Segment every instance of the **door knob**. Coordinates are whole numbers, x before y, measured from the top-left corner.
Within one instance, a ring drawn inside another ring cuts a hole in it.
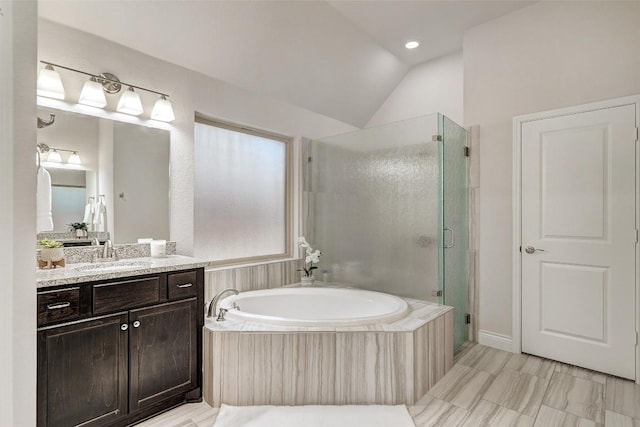
[[[141,324],[140,321],[137,320],[133,322],[133,326],[134,328],[138,328],[140,325]]]
[[[533,247],[534,246],[528,246],[525,248],[525,252],[528,254],[533,254],[537,252],[545,252],[545,250]]]

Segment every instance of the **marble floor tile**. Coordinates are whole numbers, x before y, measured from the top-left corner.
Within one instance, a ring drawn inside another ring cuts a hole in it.
[[[417,427],[460,427],[505,427],[509,426],[542,427],[640,427],[640,386],[630,381],[528,355],[509,355],[508,360],[497,376],[459,363],[423,397],[413,406],[408,407]],[[212,427],[218,411],[203,402],[194,404],[186,404],[139,424],[143,427]],[[479,366],[492,366],[481,357],[489,353],[479,345],[474,345],[484,351],[476,351],[474,358],[469,357],[465,363],[475,363]]]
[[[550,384],[543,401],[544,405],[587,419],[600,423],[604,423],[604,385],[598,382],[588,380],[556,371],[553,375]]]
[[[538,413],[534,427],[600,427],[603,425],[593,421],[578,417],[572,414],[542,405]]]
[[[557,362],[556,367],[556,371],[574,376],[583,379],[597,382],[605,384],[607,378],[606,374],[575,366],[566,364],[565,363]]]
[[[483,398],[499,405],[534,418],[539,408],[549,381],[543,378],[521,372],[504,369],[496,378],[491,386],[485,394]]]
[[[459,359],[457,363],[479,370],[491,373],[491,374],[496,375],[500,372],[505,365],[511,354],[507,352],[480,345],[476,345],[467,352],[464,356]]]
[[[614,412],[634,418],[640,419],[640,385],[636,384],[632,381],[614,377],[608,377],[606,384],[606,398],[605,409]]]
[[[509,359],[504,369],[509,369],[526,373],[532,375],[538,376],[547,379],[551,379],[552,376],[557,363],[553,361],[535,356],[524,354],[511,354]]]
[[[431,401],[435,399],[436,398],[427,393],[424,396],[417,400],[413,406],[427,406]]]
[[[434,397],[448,402],[465,409],[470,409],[478,402],[493,380],[494,376],[486,372],[476,370],[466,366],[457,364],[427,393]]]
[[[455,352],[454,357],[454,363],[458,363],[459,360],[463,357],[472,349],[477,345],[476,343],[469,341],[467,341],[461,345],[459,349]]]
[[[535,419],[517,412],[500,406],[485,400],[481,400],[473,409],[460,426],[465,427],[533,427]]]
[[[433,426],[444,427],[450,427],[459,426],[469,413],[467,410],[458,407],[453,404],[434,398],[425,406],[412,406],[408,408],[411,416],[412,416],[417,427],[429,427]]]
[[[605,427],[640,427],[640,419],[631,417],[606,410],[605,413]]]

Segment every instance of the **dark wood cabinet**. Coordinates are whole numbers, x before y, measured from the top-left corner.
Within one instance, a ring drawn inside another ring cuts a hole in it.
[[[38,426],[60,427],[75,426],[128,426],[184,402],[201,400],[202,366],[202,327],[204,323],[203,295],[204,269],[164,273],[107,281],[76,284],[72,287],[42,290],[38,296]],[[178,288],[187,278],[192,286]],[[179,291],[167,291],[168,282]],[[65,307],[57,308],[70,300],[71,304]]]
[[[197,387],[197,373],[196,304],[196,297],[186,301],[174,302],[152,307],[130,311],[130,320],[132,327],[130,334],[130,388],[129,405],[132,412],[154,404],[170,396],[188,391]]]
[[[39,368],[38,383],[39,405],[42,409],[38,414],[38,426],[73,426],[81,424],[88,426],[105,425],[128,413],[127,389],[128,349],[128,332],[122,328],[128,326],[128,314],[124,313],[93,320],[84,321],[69,325],[43,329],[38,332],[38,350]]]

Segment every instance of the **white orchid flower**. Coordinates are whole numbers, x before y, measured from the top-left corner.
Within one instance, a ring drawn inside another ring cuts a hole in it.
[[[308,242],[306,240],[304,236],[301,236],[297,238],[297,242],[300,247],[305,248],[310,248],[310,246]]]
[[[321,253],[319,250],[316,250],[316,251],[312,253],[307,256],[307,259],[310,259],[310,262],[313,263],[319,263],[319,260]]]

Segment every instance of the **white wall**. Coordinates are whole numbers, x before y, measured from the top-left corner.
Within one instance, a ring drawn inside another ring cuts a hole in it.
[[[404,78],[383,104],[367,123],[366,127],[374,126],[438,112],[442,113],[459,124],[463,125],[463,55],[461,51],[416,66],[410,70]]]
[[[0,123],[0,235],[2,242],[0,246],[0,269],[2,273],[0,307],[0,400],[0,426],[35,426],[36,397],[36,308],[34,243],[35,239],[35,163],[36,119],[35,93],[36,75],[36,24],[37,8],[35,2],[0,1]]]
[[[465,123],[480,126],[480,329],[508,336],[512,333],[511,293],[512,201],[512,117],[518,115],[640,93],[640,2],[541,2],[468,30],[464,37],[464,109]]]
[[[353,126],[275,99],[256,95],[239,88],[151,57],[108,41],[41,19],[38,30],[38,55],[41,59],[95,73],[107,71],[115,73],[121,80],[169,93],[177,119],[171,125],[171,239],[176,240],[179,253],[189,255],[193,252],[193,192],[194,188],[193,165],[193,124],[195,111],[208,116],[264,129],[291,136],[307,136],[316,138],[355,130]],[[76,102],[85,79],[74,73],[61,71],[61,75],[68,94],[67,101]],[[147,117],[156,98],[145,93],[141,93]],[[109,108],[115,109],[118,97],[109,97]],[[203,49],[203,55],[215,55],[216,53]]]

